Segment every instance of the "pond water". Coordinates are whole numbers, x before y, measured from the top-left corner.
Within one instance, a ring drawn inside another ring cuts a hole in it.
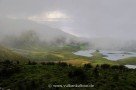
[[[89,57],[93,56],[91,53],[95,52],[95,50],[81,50],[76,52],[73,54],[77,55]]]
[[[136,52],[132,52],[118,51],[106,51],[100,50],[100,54],[101,52],[102,54],[108,56],[104,58],[107,58],[109,60],[117,61],[116,60],[127,58],[130,57],[136,57]]]
[[[126,58],[131,57],[136,57],[136,52],[132,52],[120,51],[112,51],[104,50],[100,50],[98,51],[106,57],[103,58],[108,58],[106,59],[116,61],[117,60]],[[78,51],[73,54],[83,56],[90,57],[91,57],[93,52],[97,51],[95,50],[80,50],[82,51]]]
[[[136,69],[136,65],[125,65],[126,67],[132,69]]]

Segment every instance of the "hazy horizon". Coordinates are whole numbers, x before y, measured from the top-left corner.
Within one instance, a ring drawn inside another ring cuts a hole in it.
[[[0,0],[0,24],[4,26],[7,26],[2,22],[6,22],[3,20],[7,20],[12,23],[13,23],[18,20],[27,21],[32,21],[38,24],[46,25],[51,27],[54,28],[58,28],[58,29],[79,37],[92,38],[108,38],[125,39],[129,40],[133,39],[134,41],[136,38],[136,34],[135,36],[136,30],[136,17],[135,19],[136,12],[135,14],[136,5],[135,7],[136,1],[134,0],[130,0],[132,1],[126,0],[73,0],[62,0],[39,0],[41,1],[35,0]],[[1,28],[0,31],[1,33],[5,31]],[[15,25],[14,24],[13,29],[17,26]],[[13,31],[8,31],[9,33]]]

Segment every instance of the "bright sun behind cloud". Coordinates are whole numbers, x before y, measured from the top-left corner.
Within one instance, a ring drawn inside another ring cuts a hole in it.
[[[63,13],[58,11],[54,11],[52,12],[48,12],[46,15],[47,19],[48,18],[56,19],[54,18],[59,19],[65,18],[64,19],[68,18],[68,16],[67,16]]]
[[[57,21],[68,20],[69,18],[67,15],[59,11],[51,11],[49,12],[45,12],[38,15],[36,15],[28,17],[29,20],[40,22],[47,21]]]

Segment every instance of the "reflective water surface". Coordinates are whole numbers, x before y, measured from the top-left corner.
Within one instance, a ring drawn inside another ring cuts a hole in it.
[[[126,58],[131,57],[136,57],[136,52],[132,52],[120,51],[112,51],[108,50],[110,51],[106,50],[99,50],[101,54],[102,54],[106,57],[103,58],[106,58],[110,60],[116,61],[117,60]],[[73,54],[83,56],[90,57],[91,57],[93,52],[97,51],[95,50],[80,50],[82,51],[78,51]]]

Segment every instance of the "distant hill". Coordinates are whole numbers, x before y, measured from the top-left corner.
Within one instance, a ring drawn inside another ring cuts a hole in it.
[[[59,29],[55,28],[53,28],[45,24],[42,24],[27,20],[18,20],[6,19],[6,18],[0,21],[1,32],[0,30],[1,33],[0,34],[3,35],[19,35],[23,32],[30,30],[35,31],[38,35],[42,36],[40,38],[45,40],[49,40],[53,39],[57,37],[61,37],[63,36],[69,38],[74,38],[77,36],[74,36],[63,31]]]
[[[53,28],[48,26],[44,24],[36,23],[32,21],[26,20],[16,20],[8,19],[4,19],[0,21],[1,33],[0,32],[1,40],[1,44],[2,44],[14,47],[15,48],[22,48],[27,46],[28,47],[35,46],[33,47],[38,46],[42,47],[40,45],[53,45],[57,46],[55,45],[61,46],[65,44],[72,44],[81,42],[80,38],[79,38],[75,36],[65,32],[59,29]]]

